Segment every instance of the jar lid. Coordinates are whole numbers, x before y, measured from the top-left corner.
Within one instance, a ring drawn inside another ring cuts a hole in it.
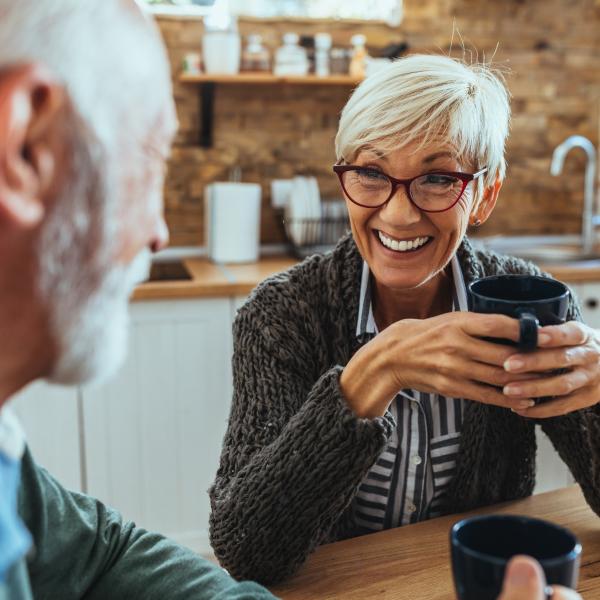
[[[283,35],[283,42],[286,44],[297,44],[299,40],[299,38],[298,34],[292,32],[288,32]]]
[[[314,37],[315,41],[315,47],[323,49],[330,49],[332,42],[331,35],[328,33],[316,33]]]

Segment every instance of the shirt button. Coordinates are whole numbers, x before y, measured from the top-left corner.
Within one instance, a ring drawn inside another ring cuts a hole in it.
[[[413,455],[412,457],[412,461],[414,465],[420,465],[422,462],[422,458],[418,455]]]
[[[412,503],[408,503],[407,508],[407,509],[409,513],[414,513],[416,510],[416,506]]]

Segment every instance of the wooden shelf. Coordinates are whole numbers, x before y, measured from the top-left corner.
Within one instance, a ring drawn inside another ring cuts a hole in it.
[[[225,84],[274,84],[297,85],[343,85],[354,86],[359,84],[363,80],[346,75],[332,75],[325,77],[319,77],[315,75],[297,76],[277,76],[271,73],[242,73],[234,75],[204,74],[194,74],[182,73],[179,78],[182,83],[193,84],[204,84],[208,83]]]
[[[297,76],[276,76],[271,73],[242,73],[234,75],[204,74],[198,74],[180,73],[179,82],[186,84],[197,85],[199,89],[201,123],[199,144],[206,149],[213,146],[213,121],[215,85],[302,85],[325,86],[346,86],[353,87],[359,84],[362,80],[346,75],[332,75],[325,77],[319,77],[315,75]]]

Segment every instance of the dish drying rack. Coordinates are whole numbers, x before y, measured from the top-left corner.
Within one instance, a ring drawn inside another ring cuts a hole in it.
[[[284,217],[283,223],[289,247],[292,254],[298,258],[305,258],[314,254],[320,254],[330,251],[344,234],[350,229],[349,221],[344,201],[327,201],[322,203],[321,218],[296,218]]]

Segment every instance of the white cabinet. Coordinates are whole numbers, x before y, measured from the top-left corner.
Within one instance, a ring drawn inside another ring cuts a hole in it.
[[[27,438],[31,450],[37,462],[49,470],[67,488],[76,491],[83,491],[82,472],[83,468],[81,452],[82,444],[79,425],[81,416],[78,389],[49,385],[43,382],[36,382],[28,387],[11,401],[11,407],[18,416]]]
[[[572,484],[574,480],[567,467],[554,449],[548,437],[541,431],[541,427],[536,426],[536,435],[538,447],[536,462],[537,472],[535,493],[543,492]],[[584,322],[592,327],[600,328],[600,284],[594,283],[582,283],[569,286],[577,297],[581,307]]]
[[[88,493],[119,510],[125,517],[150,530],[158,531],[203,554],[211,555],[208,537],[209,500],[207,491],[216,473],[232,395],[231,355],[232,347],[231,324],[235,308],[243,299],[219,298],[136,302],[131,305],[132,323],[128,359],[114,378],[103,386],[80,389],[51,386],[42,382],[33,384],[11,402],[24,428],[35,458],[67,488]]]
[[[594,328],[600,329],[600,283],[588,282],[572,286],[573,291],[576,293],[580,303],[583,319],[585,323]]]
[[[84,389],[83,394],[86,487],[89,493],[120,510],[125,517],[148,529],[158,531],[202,553],[209,553],[208,532],[209,501],[207,492],[216,472],[231,399],[231,302],[227,299],[138,302],[132,305],[132,330],[128,360],[115,379],[98,389]]]
[[[245,296],[236,296],[231,299],[231,321],[232,325],[235,320],[238,310],[244,305],[248,298]]]
[[[539,425],[536,428],[537,453],[536,458],[536,482],[534,493],[542,493],[570,485],[575,482],[567,466],[562,460],[552,445],[550,441]]]

